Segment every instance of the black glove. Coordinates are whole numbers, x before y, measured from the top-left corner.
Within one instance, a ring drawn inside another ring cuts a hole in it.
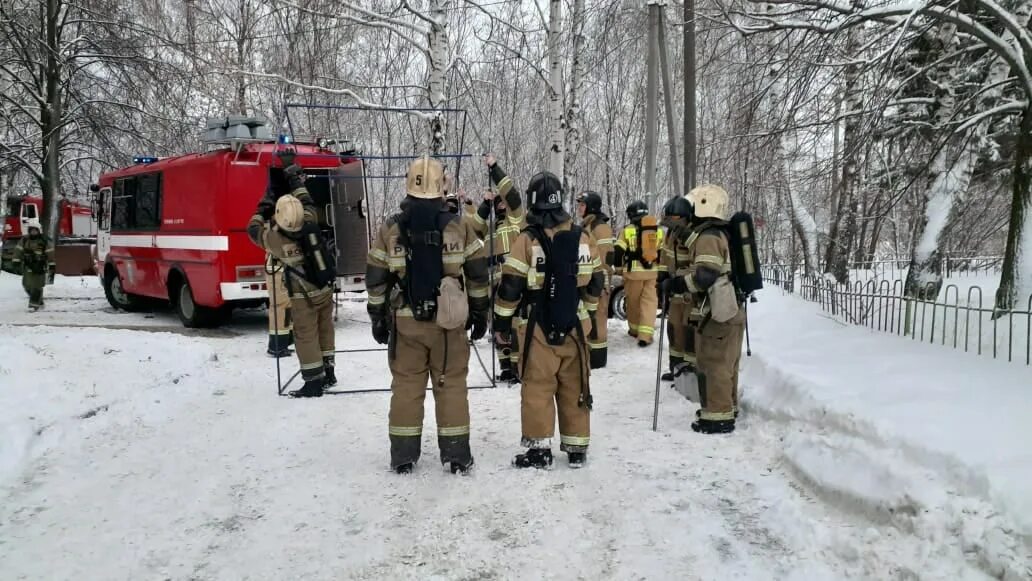
[[[470,336],[471,340],[475,341],[485,337],[487,330],[487,319],[486,314],[480,313],[472,313],[470,321],[470,327],[472,330]]]
[[[677,294],[682,294],[688,291],[687,281],[684,276],[676,276],[671,279],[670,284],[670,292]]]
[[[259,202],[256,208],[255,213],[259,215],[266,221],[271,220],[275,213],[276,197],[273,191],[270,189],[267,190],[265,195]]]
[[[250,239],[256,243],[260,242],[260,236],[262,228],[260,224],[256,223],[250,223],[247,228],[247,233]]]
[[[382,318],[374,318],[372,321],[372,334],[375,341],[379,344],[387,344],[389,340],[389,335],[390,333],[388,324],[386,319]]]
[[[287,181],[288,187],[292,191],[302,187],[304,180],[304,176],[302,168],[296,164],[292,164],[284,169],[284,175]]]
[[[279,157],[281,161],[282,167],[285,168],[294,164],[296,153],[295,149],[286,149],[277,152],[277,157]]]

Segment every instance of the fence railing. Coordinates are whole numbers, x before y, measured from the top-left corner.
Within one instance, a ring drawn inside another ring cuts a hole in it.
[[[1017,304],[1015,310],[997,314],[994,309],[995,295],[984,291],[979,285],[944,284],[935,300],[920,300],[904,296],[904,279],[886,280],[876,279],[840,284],[821,276],[804,275],[783,267],[769,266],[763,268],[764,280],[806,300],[818,303],[824,311],[845,322],[925,342],[1007,361],[1032,365],[1032,296]],[[925,296],[934,296],[934,285],[929,285]]]

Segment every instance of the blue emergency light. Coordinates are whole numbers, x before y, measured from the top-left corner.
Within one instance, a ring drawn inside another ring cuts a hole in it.
[[[159,158],[154,156],[134,156],[133,160],[135,164],[150,164],[159,161]]]
[[[282,134],[279,135],[279,140],[278,140],[280,144],[288,144],[292,143],[292,139],[290,135]]]

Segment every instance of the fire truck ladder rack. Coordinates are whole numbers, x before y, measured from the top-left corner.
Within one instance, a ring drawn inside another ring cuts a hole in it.
[[[324,126],[321,134],[333,133],[337,136],[344,136],[343,127],[365,127],[370,131],[369,140],[371,144],[375,123],[356,123],[354,118],[366,114],[378,114],[382,116],[372,121],[378,121],[389,115],[406,116],[410,121],[408,129],[413,136],[420,133],[411,125],[411,118],[420,117],[427,122],[434,116],[459,117],[461,129],[458,144],[458,152],[431,154],[432,158],[443,160],[455,159],[454,177],[455,181],[450,187],[458,191],[461,181],[462,161],[474,156],[463,151],[468,116],[465,109],[437,108],[376,107],[287,103],[284,107],[284,120],[289,131],[289,139],[278,138],[277,150],[290,148],[299,134],[294,127],[301,121],[298,111],[308,116],[308,122],[312,121],[313,113],[323,112],[326,116],[323,120],[326,125],[334,125],[328,130]],[[350,149],[341,151],[336,155],[326,154],[326,157],[339,157],[383,164],[389,170],[392,161],[404,161],[418,159],[421,155],[403,155],[395,154],[389,150],[383,154],[366,155],[358,151],[351,139],[339,138],[333,142],[339,145],[346,143],[351,145]],[[491,347],[490,370],[475,341],[469,341],[480,368],[488,378],[490,384],[469,386],[469,390],[492,389],[499,387],[494,372],[496,368],[496,351]],[[386,190],[386,180],[405,180],[407,176],[395,174],[386,171],[380,174],[363,172],[368,205],[369,180],[384,180],[383,186]],[[277,394],[285,397],[287,388],[300,376],[301,370],[297,371],[283,383],[280,358],[276,358],[277,379]],[[325,395],[341,395],[375,393],[391,393],[391,388],[360,388],[351,389],[325,390]],[[387,348],[336,349],[335,354],[387,352]],[[320,131],[308,130],[304,135],[319,135]],[[489,280],[494,280],[493,264],[489,273]],[[335,300],[335,321],[339,303]],[[308,153],[307,157],[318,157]],[[369,234],[374,235],[371,228]]]

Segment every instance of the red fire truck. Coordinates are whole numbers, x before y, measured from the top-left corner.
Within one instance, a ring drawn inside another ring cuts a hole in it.
[[[170,302],[187,328],[221,324],[234,306],[254,306],[268,299],[264,275],[265,253],[247,238],[246,225],[267,188],[285,182],[277,152],[287,147],[272,141],[235,141],[230,146],[207,152],[167,158],[137,158],[137,165],[100,175],[97,186],[98,231],[96,261],[107,299],[116,309],[139,310],[150,298]],[[363,163],[360,159],[313,144],[296,143],[288,146],[296,151],[296,163],[306,170],[306,185],[320,210],[320,221],[337,255],[338,286],[344,291],[364,289],[365,257],[369,242],[369,224],[363,206],[365,195]]]
[[[14,246],[26,231],[26,224],[29,220],[38,219],[42,222],[43,203],[42,198],[31,196],[11,196],[6,199],[7,206],[2,229],[2,256],[3,268],[8,269]],[[88,245],[97,234],[90,204],[67,199],[61,200],[57,247],[76,245],[84,247],[85,256],[88,256]],[[58,248],[58,271],[63,274],[81,274],[84,267],[88,268],[90,264],[72,264],[66,259],[71,254],[63,252],[64,248]]]

